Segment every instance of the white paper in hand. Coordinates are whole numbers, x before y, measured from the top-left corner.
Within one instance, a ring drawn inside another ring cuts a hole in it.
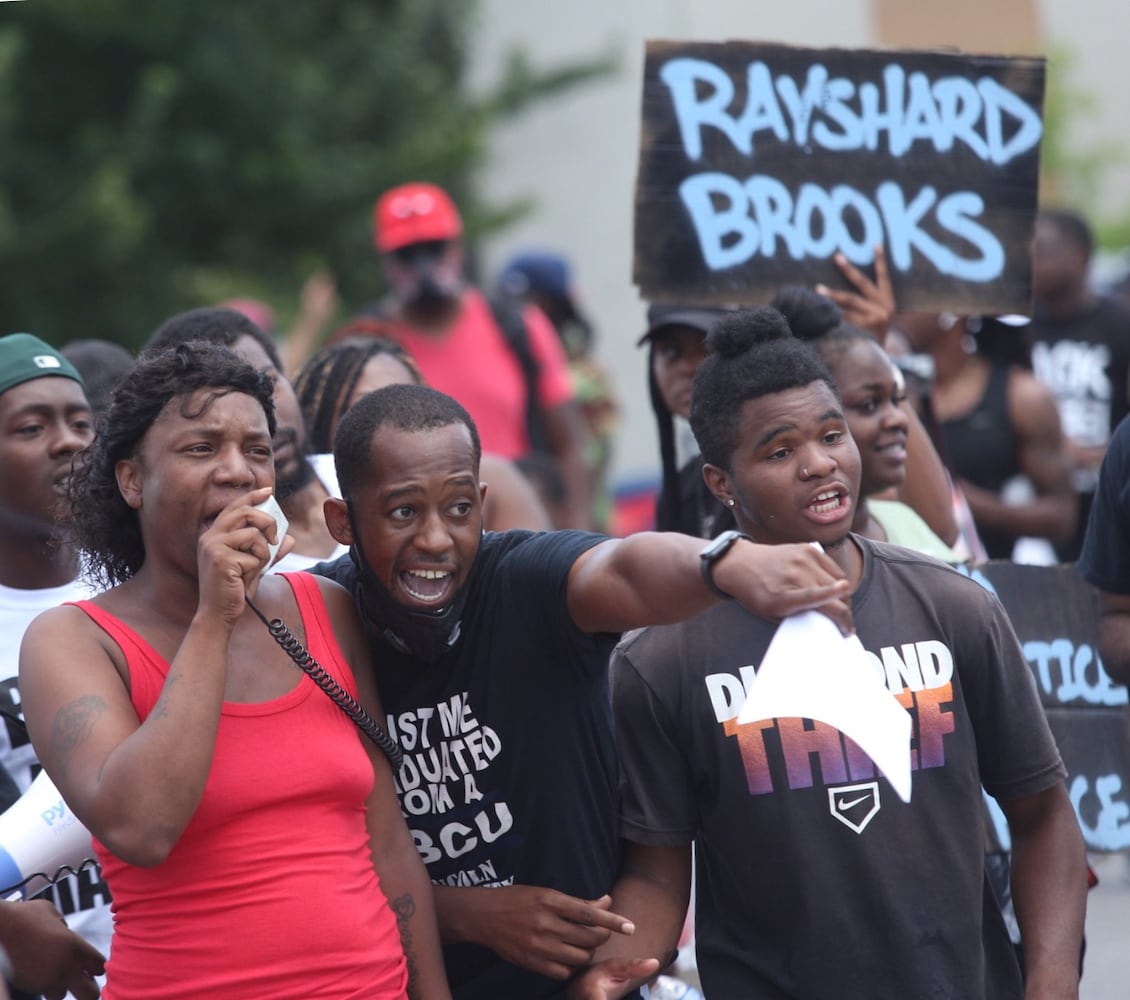
[[[275,543],[268,542],[270,553],[269,558],[262,571],[264,574],[274,561],[288,529],[289,522],[278,503],[273,493],[264,501],[256,505],[254,509],[266,512],[274,518],[277,530]]]
[[[858,636],[845,637],[830,619],[814,610],[787,617],[778,628],[764,656],[738,718],[740,724],[776,718],[808,718],[831,725],[856,742],[886,776],[903,802],[911,801],[910,715],[895,699],[868,661]]]

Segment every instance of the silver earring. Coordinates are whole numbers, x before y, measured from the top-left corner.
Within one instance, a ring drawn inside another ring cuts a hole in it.
[[[732,508],[736,505],[736,501],[734,498],[730,498],[726,501],[728,506]]]

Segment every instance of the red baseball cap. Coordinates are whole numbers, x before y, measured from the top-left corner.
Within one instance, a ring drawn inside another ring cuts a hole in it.
[[[463,229],[460,214],[448,194],[437,185],[416,182],[398,186],[387,191],[378,199],[374,212],[374,242],[380,252],[390,252],[411,244],[440,240],[453,240],[460,237]]]

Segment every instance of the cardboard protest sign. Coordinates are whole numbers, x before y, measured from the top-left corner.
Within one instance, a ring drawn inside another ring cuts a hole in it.
[[[645,300],[713,304],[765,302],[784,284],[847,286],[832,259],[837,252],[867,270],[876,242],[884,245],[899,308],[994,314],[1030,310],[1030,244],[1036,207],[1045,68],[1043,59],[973,56],[937,51],[818,50],[766,43],[650,41],[646,50],[640,156],[635,199],[634,278]]]
[[[1074,566],[1030,566],[993,561],[973,569],[972,577],[997,594],[1009,615],[1038,688],[1050,724],[1068,772],[1067,787],[1089,851],[1120,851],[1130,848],[1130,741],[1128,737],[1128,689],[1113,682],[1103,668],[1097,647],[1098,605],[1096,592],[1079,577]]]

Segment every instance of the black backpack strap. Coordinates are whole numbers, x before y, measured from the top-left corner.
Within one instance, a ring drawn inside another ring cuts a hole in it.
[[[487,299],[493,317],[507,344],[518,361],[524,377],[526,390],[526,420],[527,432],[532,452],[549,452],[548,436],[538,394],[540,367],[533,353],[528,330],[522,311],[522,305],[519,301],[503,296],[491,296]]]

